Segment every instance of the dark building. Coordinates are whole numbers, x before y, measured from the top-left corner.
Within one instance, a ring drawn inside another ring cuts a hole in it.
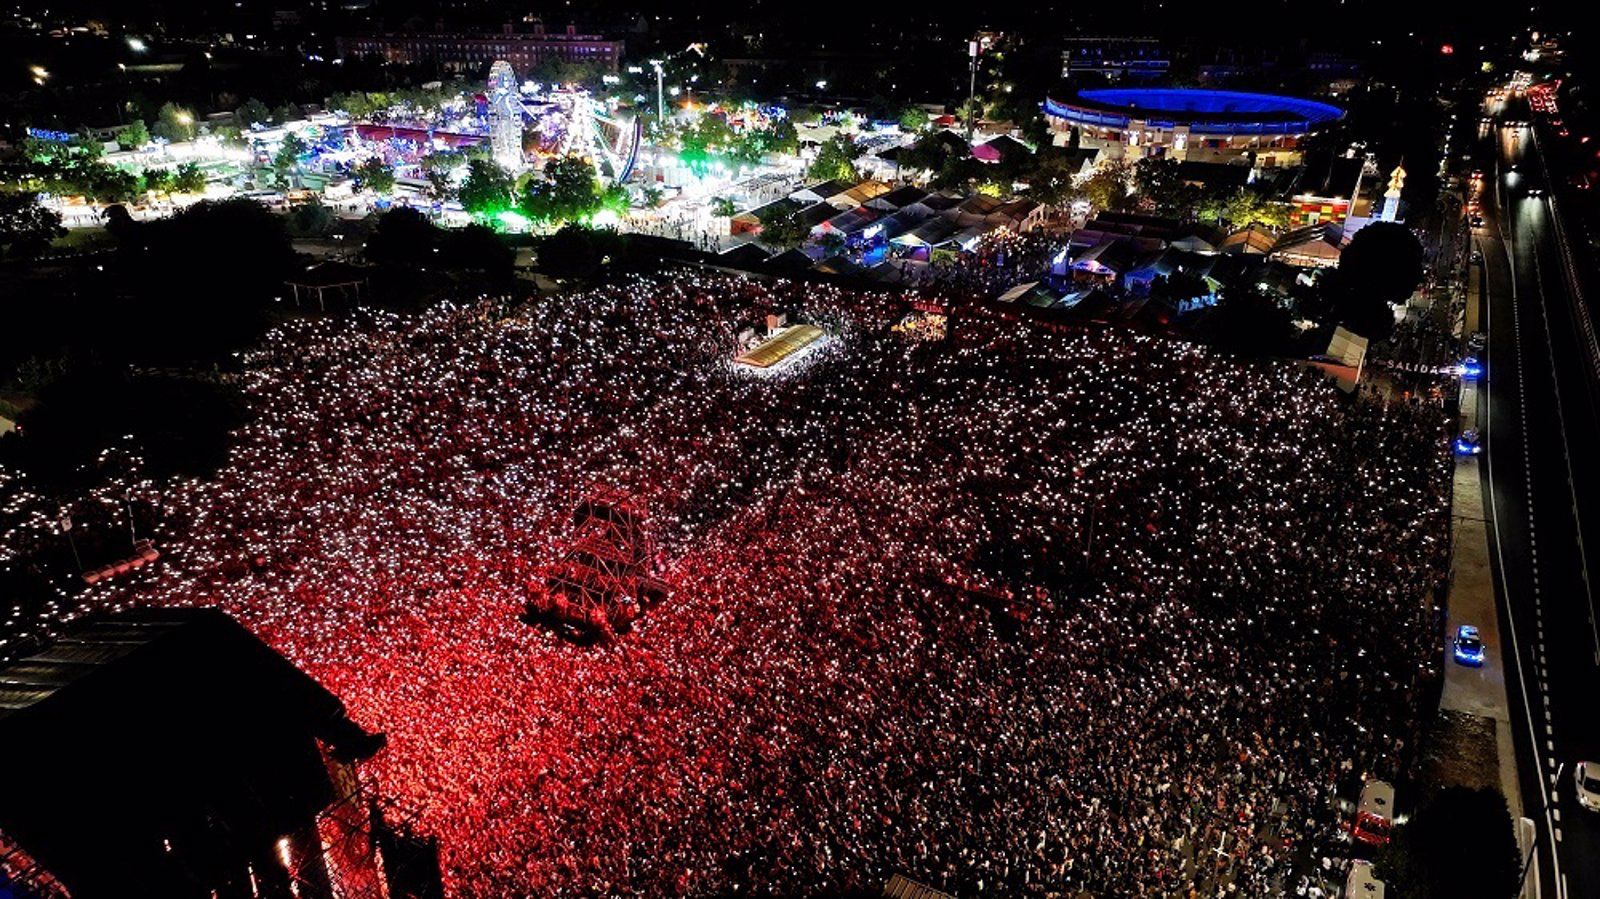
[[[0,667],[0,893],[26,897],[97,897],[357,899],[429,894],[386,879],[384,860],[393,844],[362,781],[359,765],[384,743],[352,722],[338,699],[219,610],[147,610],[79,622],[45,650]]]
[[[548,33],[541,22],[533,22],[528,31],[521,31],[507,23],[499,34],[430,32],[405,32],[338,38],[338,52],[342,57],[372,56],[403,64],[432,62],[449,71],[482,74],[496,60],[507,60],[520,77],[551,61],[592,65],[612,73],[618,69],[623,50],[623,42],[610,40],[598,35],[579,34],[570,23],[564,32]]]

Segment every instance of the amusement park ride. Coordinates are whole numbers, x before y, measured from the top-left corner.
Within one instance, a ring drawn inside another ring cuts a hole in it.
[[[555,151],[558,156],[575,155],[590,159],[600,176],[615,184],[625,183],[636,165],[641,142],[643,123],[638,117],[624,120],[608,114],[603,104],[581,91],[554,90],[547,101],[528,101],[521,95],[512,66],[503,60],[492,64],[486,90],[492,155],[501,166],[514,173],[522,172],[526,167],[522,144],[523,123],[530,118],[540,123],[541,131],[556,133]]]
[[[631,499],[617,490],[598,488],[575,505],[567,537],[532,582],[525,620],[548,625],[567,637],[584,642],[605,642],[631,629],[633,622],[668,596],[669,586],[655,575],[656,551],[644,511]]]

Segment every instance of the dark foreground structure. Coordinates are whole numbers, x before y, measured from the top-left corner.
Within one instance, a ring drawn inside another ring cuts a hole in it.
[[[0,668],[0,895],[55,897],[344,897],[427,894],[432,890],[405,886],[388,892],[384,860],[413,855],[387,835],[363,785],[359,763],[380,750],[385,740],[354,725],[338,699],[219,610],[147,610],[80,622],[43,651]]]

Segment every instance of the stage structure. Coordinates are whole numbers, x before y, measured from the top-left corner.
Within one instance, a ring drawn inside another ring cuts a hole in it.
[[[665,598],[670,590],[665,582],[654,576],[656,552],[645,514],[629,497],[617,490],[599,488],[576,504],[564,545],[535,579],[526,612],[529,620],[550,625],[565,634],[581,640],[607,641],[630,629],[634,621]]]
[[[515,73],[509,62],[500,59],[492,64],[487,84],[488,117],[492,158],[503,168],[515,175],[524,170],[523,135],[523,108]]]

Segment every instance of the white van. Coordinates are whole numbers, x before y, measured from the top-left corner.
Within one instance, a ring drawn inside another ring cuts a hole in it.
[[[1365,861],[1356,861],[1352,864],[1345,883],[1343,894],[1344,899],[1385,899],[1385,884],[1374,876],[1371,864]]]

